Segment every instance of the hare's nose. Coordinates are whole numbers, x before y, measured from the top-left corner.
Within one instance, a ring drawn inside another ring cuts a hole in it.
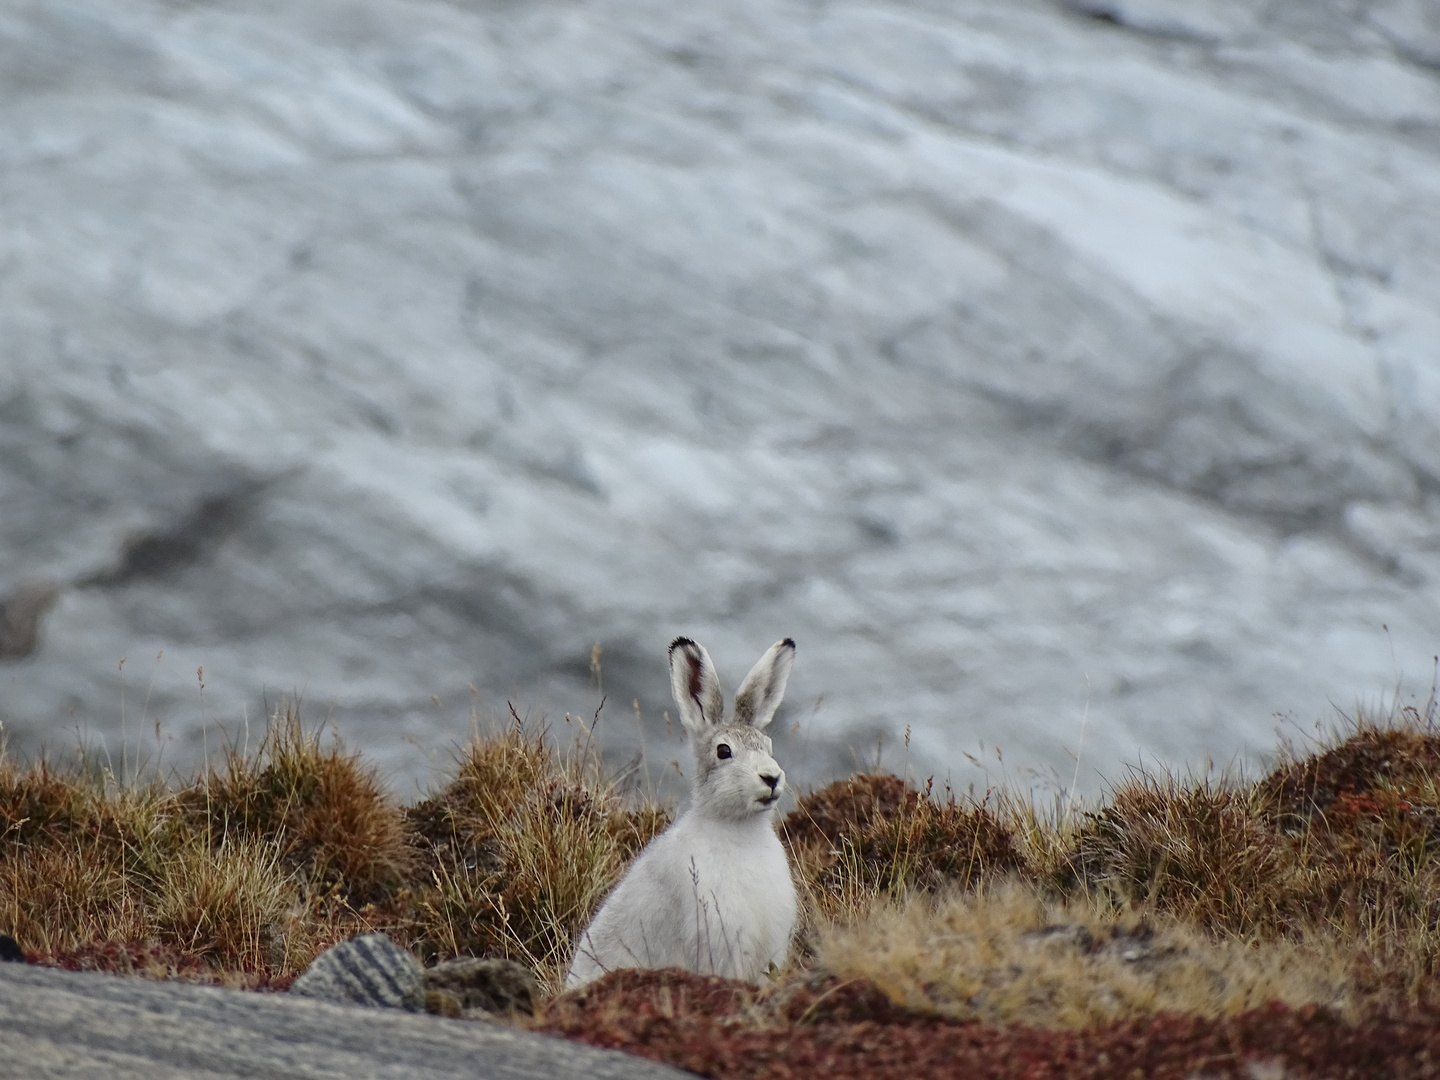
[[[781,778],[778,774],[775,775],[761,774],[760,778],[774,793]]]

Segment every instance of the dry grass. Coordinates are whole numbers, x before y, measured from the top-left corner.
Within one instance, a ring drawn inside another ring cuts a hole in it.
[[[296,877],[307,893],[336,893],[355,905],[381,900],[394,892],[406,878],[411,857],[401,812],[383,788],[374,770],[336,744],[324,748],[318,733],[305,733],[294,706],[284,706],[275,716],[256,751],[247,754],[232,746],[224,750],[222,767],[209,769],[197,783],[177,793],[187,832],[204,833],[214,851],[246,840],[275,844],[275,862]]]
[[[805,907],[801,939],[809,945],[824,925],[861,918],[877,904],[903,897],[913,892],[973,887],[1026,866],[1011,828],[984,805],[948,794],[943,801],[934,798],[931,789],[914,790],[898,777],[881,774],[858,774],[806,795],[781,824],[781,833],[789,850]]]
[[[1014,880],[938,900],[924,896],[877,908],[856,924],[826,928],[816,948],[821,967],[844,979],[867,979],[900,1006],[962,1020],[1076,1030],[1166,1011],[1211,1017],[1232,1016],[1277,1000],[1293,1007],[1315,1004],[1338,1010],[1351,1005],[1349,971],[1343,958],[1325,942],[1281,941],[1248,944],[1234,937],[1216,938],[1179,919],[1108,912],[1089,902],[1062,902],[1031,884]]]
[[[280,867],[282,855],[274,841],[227,837],[215,846],[202,836],[192,835],[161,864],[147,913],[160,941],[174,945],[183,955],[199,958],[217,957],[241,970],[256,971],[272,964],[284,965],[286,919],[295,903],[293,883]]]
[[[1283,840],[1266,820],[1265,801],[1256,788],[1206,780],[1189,783],[1171,777],[1137,774],[1115,791],[1108,806],[1087,815],[1058,874],[1060,885],[1073,893],[1078,885],[1115,905],[1165,911],[1197,924],[1244,934],[1264,929],[1289,927],[1297,915],[1293,896],[1277,885],[1298,870]]]
[[[670,820],[667,812],[648,800],[631,807],[619,796],[594,753],[575,748],[562,756],[540,732],[528,733],[518,724],[500,733],[476,737],[457,757],[456,778],[440,792],[407,811],[413,838],[429,877],[408,896],[409,929],[424,951],[444,955],[500,955],[530,965],[545,985],[558,986],[570,962],[571,944],[632,857]]]
[[[895,776],[857,775],[805,796],[783,824],[805,907],[801,945],[775,990],[811,982],[817,973],[872,982],[899,1004],[945,1016],[1071,1028],[1168,1009],[1221,1018],[1270,1000],[1356,1009],[1383,1002],[1432,1003],[1440,941],[1440,738],[1426,710],[1359,722],[1307,755],[1292,752],[1262,779],[1196,780],[1136,772],[1095,807],[1045,814],[1002,791],[980,801],[911,788]],[[670,818],[664,807],[620,792],[587,741],[566,748],[518,723],[480,733],[456,752],[450,778],[417,805],[400,807],[360,758],[304,729],[293,710],[283,708],[253,751],[230,750],[192,782],[118,781],[102,769],[0,760],[0,929],[51,961],[212,976],[251,985],[281,985],[326,946],[361,930],[385,930],[426,958],[496,954],[524,962],[554,991],[570,959],[570,944],[633,856]]]
[[[1104,806],[1085,814],[1043,880],[1064,893],[1104,908],[1170,915],[1216,936],[1261,941],[1305,939],[1325,943],[1350,963],[1359,990],[1418,999],[1430,997],[1440,953],[1440,742],[1432,708],[1406,710],[1378,721],[1362,716],[1314,753],[1302,755],[1289,748],[1273,772],[1259,780],[1188,781],[1138,773],[1117,788]]]
[[[282,706],[257,748],[245,754],[233,746],[195,781],[175,787],[152,781],[125,785],[93,766],[57,769],[43,760],[25,767],[0,756],[0,932],[10,932],[36,953],[67,963],[72,956],[126,956],[158,947],[182,965],[192,962],[263,985],[285,981],[331,944],[359,931],[386,930],[425,956],[502,955],[530,965],[546,985],[557,986],[568,964],[571,943],[630,859],[670,818],[648,800],[631,806],[618,794],[588,741],[562,754],[542,732],[526,732],[520,724],[481,735],[456,752],[455,779],[417,806],[401,808],[358,756],[303,729],[294,707]]]

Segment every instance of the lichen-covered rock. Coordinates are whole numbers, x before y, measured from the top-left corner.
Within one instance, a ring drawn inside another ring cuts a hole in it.
[[[538,985],[532,972],[521,964],[502,958],[461,958],[442,963],[424,972],[424,984],[427,991],[450,995],[457,1001],[467,1018],[485,1018],[475,1014],[533,1013],[540,996]]]
[[[399,946],[385,934],[377,933],[355,937],[334,946],[319,955],[292,985],[291,993],[339,1003],[349,1002],[376,1007],[400,1008],[410,1011],[423,1011],[426,997],[423,970],[413,955]]]

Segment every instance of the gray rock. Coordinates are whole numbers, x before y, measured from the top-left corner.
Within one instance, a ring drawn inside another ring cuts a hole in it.
[[[52,970],[17,964],[0,964],[0,1077],[30,1080],[72,1080],[102,1076],[115,1080],[211,1080],[252,1077],[357,1080],[403,1077],[419,1080],[675,1080],[690,1075],[638,1058],[495,1025],[467,1024],[395,1010],[365,1010],[289,995],[256,994],[187,984]]]
[[[501,958],[463,958],[443,962],[425,970],[424,985],[427,990],[442,991],[451,994],[460,1008],[467,1011],[477,1010],[492,1014],[533,1013],[540,999],[539,987],[532,972],[521,964]]]
[[[331,947],[317,956],[291,986],[290,993],[335,1002],[348,1002],[370,1006],[422,1011],[425,1006],[424,972],[418,960],[382,932],[354,937]]]
[[[798,787],[869,757],[966,781],[1095,781],[1138,755],[1196,764],[1271,750],[1276,712],[1309,722],[1407,679],[1428,688],[1440,622],[1440,33],[1432,1],[1093,0],[613,0],[549,2],[10,0],[0,33],[0,598],[35,580],[64,585],[27,660],[0,667],[0,717],[14,753],[67,743],[79,726],[122,763],[140,756],[183,767],[292,689],[411,792],[470,730],[470,710],[592,714],[591,647],[600,642],[608,707],[597,736],[623,761],[644,743],[656,783],[679,750],[666,736],[665,644],[679,632],[705,640],[722,672],[740,672],[767,643],[792,634],[801,650],[776,747]]]

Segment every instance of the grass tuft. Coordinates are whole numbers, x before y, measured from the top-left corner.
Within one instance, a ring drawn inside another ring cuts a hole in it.
[[[407,812],[413,838],[431,880],[409,896],[409,930],[424,952],[439,955],[499,955],[529,965],[545,985],[558,986],[570,964],[571,944],[632,857],[669,822],[668,812],[648,801],[630,808],[620,797],[593,748],[560,755],[541,731],[528,733],[517,724],[499,733],[477,735],[457,759],[455,780]]]
[[[182,956],[215,961],[217,966],[259,972],[284,961],[284,940],[287,917],[299,898],[293,879],[281,868],[281,853],[274,841],[226,838],[217,848],[200,836],[194,834],[163,863],[149,914],[159,942],[174,946]]]
[[[1116,790],[1109,805],[1087,816],[1062,874],[1062,884],[1084,886],[1117,906],[1160,909],[1201,925],[1242,934],[1283,927],[1294,919],[1292,898],[1274,887],[1292,868],[1283,839],[1265,821],[1264,802],[1254,789],[1209,782],[1188,783],[1171,778],[1140,774]]]
[[[985,805],[948,794],[944,801],[936,800],[929,785],[922,791],[914,790],[898,777],[863,773],[804,796],[781,826],[811,905],[823,919],[861,913],[877,900],[899,898],[911,892],[971,887],[1002,874],[1021,870],[1025,865],[1011,828]]]
[[[240,840],[271,841],[276,847],[277,864],[302,879],[309,891],[336,893],[354,906],[379,901],[394,894],[408,875],[410,853],[401,812],[385,792],[374,770],[362,764],[358,755],[346,753],[337,739],[327,748],[316,732],[304,732],[296,707],[287,703],[275,714],[258,748],[248,756],[232,745],[225,750],[222,767],[208,770],[200,781],[178,795],[188,829],[206,832],[216,853]]]

